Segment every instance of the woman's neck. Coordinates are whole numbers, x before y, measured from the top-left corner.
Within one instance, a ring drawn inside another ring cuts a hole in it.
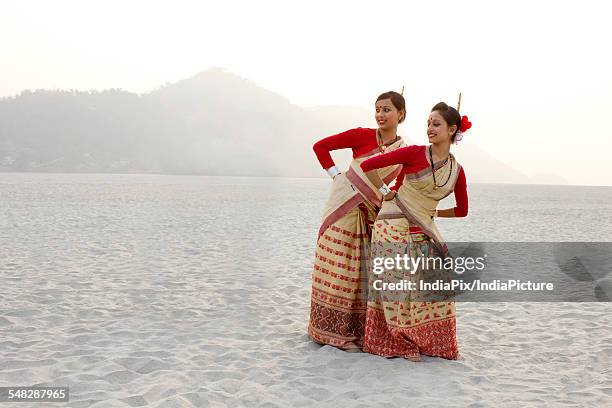
[[[397,128],[386,129],[384,130],[379,128],[380,136],[381,134],[382,142],[385,144],[392,142],[397,138]]]
[[[450,150],[450,145],[449,141],[444,143],[432,143],[432,155],[440,160],[444,160],[445,159],[449,156]],[[433,160],[436,161],[438,160]]]

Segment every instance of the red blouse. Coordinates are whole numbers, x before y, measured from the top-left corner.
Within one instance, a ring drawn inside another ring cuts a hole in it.
[[[313,149],[322,167],[327,169],[335,165],[329,151],[347,148],[351,148],[353,152],[353,158],[357,158],[369,152],[378,147],[376,135],[376,129],[364,128],[356,128],[331,136],[327,137],[315,143]]]
[[[405,174],[415,173],[431,166],[426,158],[427,146],[412,145],[397,149],[388,153],[384,154],[368,159],[361,164],[362,170],[366,172],[375,169],[386,167],[391,165],[400,164],[403,166],[395,185],[391,189],[396,190],[401,186]],[[465,217],[468,213],[468,200],[466,179],[463,167],[461,167],[454,189],[454,193],[456,204],[454,211],[456,217]]]

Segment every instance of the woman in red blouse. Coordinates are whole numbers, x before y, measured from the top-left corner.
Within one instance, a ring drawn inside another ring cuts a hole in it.
[[[319,230],[312,276],[312,288],[310,318],[308,332],[314,341],[338,347],[347,351],[361,351],[363,344],[366,304],[366,290],[367,274],[365,270],[368,261],[371,226],[382,203],[382,193],[371,184],[359,165],[369,157],[374,157],[386,151],[393,151],[406,145],[397,134],[397,128],[406,116],[404,97],[396,92],[387,92],[380,95],[375,104],[375,113],[378,129],[356,128],[318,141],[313,148],[321,165],[333,179],[331,191],[325,207],[322,223]],[[330,151],[347,148],[352,149],[353,159],[347,171],[340,172],[331,158]],[[399,165],[382,166],[374,172],[387,183],[396,178],[401,169]]]
[[[461,117],[458,111],[444,103],[439,103],[433,107],[428,120],[427,134],[430,146],[409,146],[366,160],[361,166],[369,180],[384,193],[384,203],[375,222],[372,238],[372,259],[374,267],[369,277],[369,294],[366,316],[364,351],[388,357],[397,356],[419,361],[421,354],[452,359],[458,358],[454,300],[450,297],[428,301],[417,300],[420,294],[418,290],[389,291],[383,283],[398,282],[398,277],[412,281],[418,286],[421,279],[432,278],[434,271],[419,267],[414,270],[407,270],[395,264],[388,269],[381,267],[383,259],[407,254],[414,260],[421,256],[446,258],[449,254],[443,239],[435,224],[435,217],[466,217],[468,212],[468,200],[465,173],[462,167],[450,152],[450,146],[472,125],[465,116]],[[390,190],[378,175],[376,169],[391,165],[402,165],[402,172],[399,178],[396,191]],[[438,202],[453,192],[456,203],[455,208],[437,209]]]

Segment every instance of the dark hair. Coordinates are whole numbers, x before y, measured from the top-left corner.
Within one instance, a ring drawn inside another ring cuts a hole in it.
[[[386,99],[390,99],[394,107],[399,111],[403,111],[404,114],[399,123],[401,123],[405,120],[406,116],[406,112],[405,101],[404,97],[400,94],[394,91],[390,91],[380,94],[375,102]]]
[[[449,127],[456,125],[456,130],[452,136],[451,140],[454,144],[457,132],[460,128],[461,124],[461,116],[457,110],[454,107],[450,106],[443,102],[439,102],[432,108],[431,112],[438,111],[444,119]]]

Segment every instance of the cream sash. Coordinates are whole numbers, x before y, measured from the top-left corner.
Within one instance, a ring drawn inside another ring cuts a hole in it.
[[[434,167],[437,185],[443,184],[447,180],[449,181],[442,187],[434,188],[434,184],[431,167],[424,169],[417,173],[407,174],[394,200],[386,201],[379,212],[378,219],[407,218],[409,222],[420,227],[425,234],[429,236],[441,255],[448,256],[448,249],[432,217],[435,212],[438,202],[453,192],[461,167],[452,154],[447,161],[435,163]],[[429,157],[426,157],[430,166]]]
[[[328,227],[361,203],[367,201],[375,207],[380,208],[382,201],[382,195],[369,180],[365,175],[360,166],[362,162],[367,159],[381,154],[379,147],[365,154],[352,160],[348,170],[344,173],[338,174],[333,181],[330,195],[324,209],[323,221],[319,231],[319,237],[323,234]],[[379,175],[384,182],[389,183],[399,175],[402,165],[393,165],[381,169],[377,169]],[[386,153],[405,146],[405,142],[400,138],[386,148],[385,153]]]

